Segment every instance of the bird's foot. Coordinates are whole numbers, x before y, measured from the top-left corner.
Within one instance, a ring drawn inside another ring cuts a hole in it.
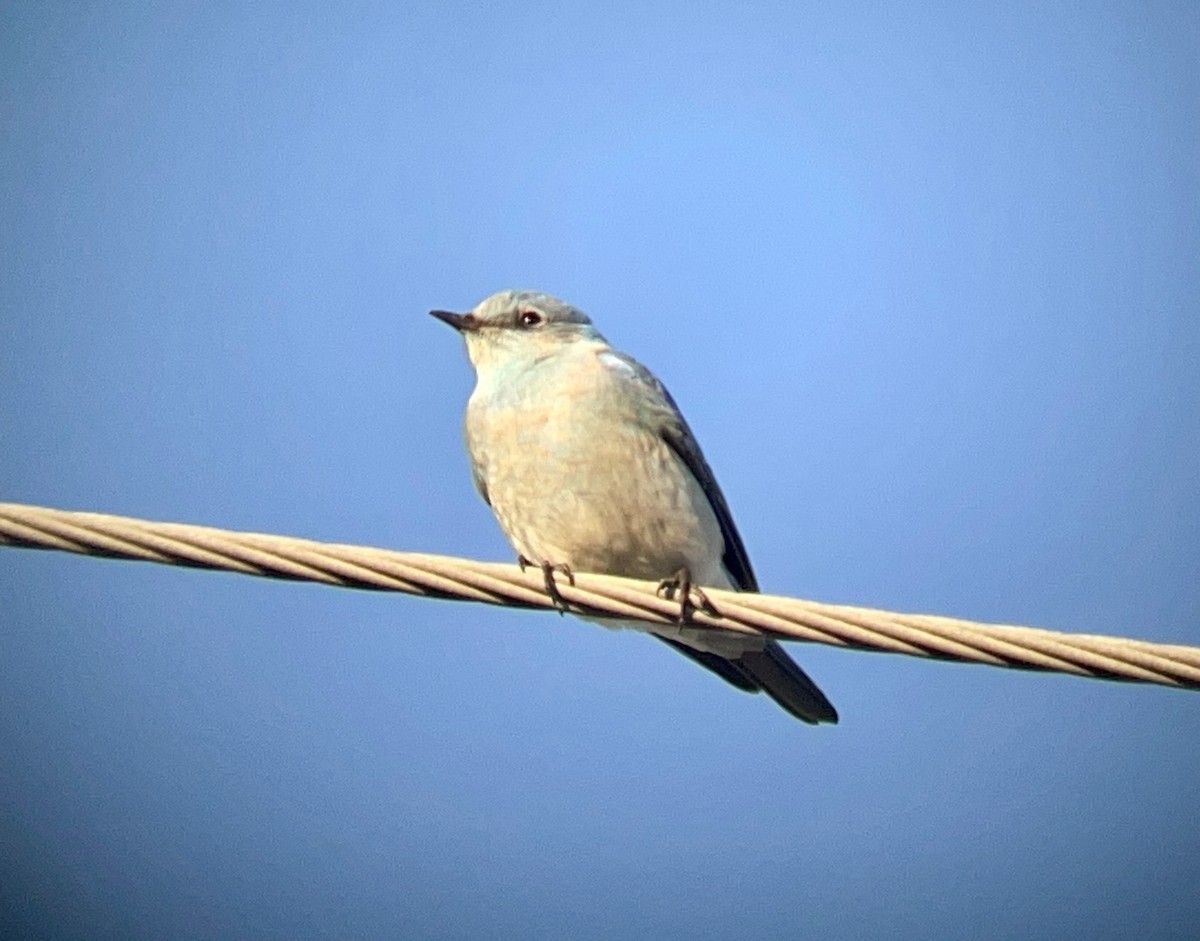
[[[661,580],[658,586],[657,595],[673,601],[678,595],[680,608],[677,623],[681,626],[687,625],[691,620],[693,612],[698,610],[715,617],[719,613],[701,589],[692,584],[691,576],[687,567],[683,567],[672,576]]]
[[[568,604],[559,591],[555,578],[555,571],[565,575],[570,585],[574,586],[575,582],[573,574],[569,566],[564,563],[553,564],[549,562],[535,563],[522,555],[518,555],[518,564],[522,572],[529,566],[536,566],[542,571],[545,589],[552,601],[554,607],[561,615],[568,610]]]

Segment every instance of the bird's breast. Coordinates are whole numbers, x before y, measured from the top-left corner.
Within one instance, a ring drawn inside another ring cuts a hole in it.
[[[517,552],[532,560],[565,563],[576,569],[647,578],[667,577],[686,565],[698,580],[717,584],[723,543],[714,513],[697,482],[654,427],[642,421],[601,368],[572,370],[505,389],[504,396],[473,396],[466,418],[466,438],[473,462],[485,482],[491,506]]]

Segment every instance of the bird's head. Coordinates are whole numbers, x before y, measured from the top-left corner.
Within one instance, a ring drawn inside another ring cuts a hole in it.
[[[433,309],[431,315],[450,325],[464,337],[469,358],[477,370],[499,364],[508,359],[537,358],[552,354],[557,348],[582,340],[603,340],[585,313],[561,300],[547,294],[531,291],[505,290],[489,296],[466,314]]]

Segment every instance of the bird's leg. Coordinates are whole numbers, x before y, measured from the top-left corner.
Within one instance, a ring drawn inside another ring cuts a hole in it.
[[[569,584],[574,586],[575,582],[573,574],[569,566],[564,563],[553,564],[549,562],[535,563],[522,555],[518,555],[518,564],[522,572],[529,566],[537,565],[543,574],[545,589],[552,601],[555,608],[561,615],[568,610],[568,604],[559,591],[556,582],[554,573],[559,572],[566,576]]]
[[[700,610],[707,614],[715,616],[719,613],[701,589],[692,584],[690,572],[686,566],[677,571],[673,576],[661,580],[658,586],[657,593],[668,600],[672,600],[679,594],[680,611],[677,622],[681,627],[689,624],[693,611]]]

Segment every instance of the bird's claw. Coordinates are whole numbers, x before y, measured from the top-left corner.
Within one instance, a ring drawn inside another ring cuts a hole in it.
[[[719,612],[699,587],[693,585],[689,571],[685,566],[671,577],[662,579],[658,584],[657,594],[669,600],[679,597],[679,614],[677,620],[678,625],[685,626],[690,622],[693,612],[698,610],[711,616],[717,616]]]
[[[568,603],[559,590],[555,578],[555,571],[565,575],[570,585],[574,587],[575,583],[573,574],[569,566],[564,563],[553,564],[549,562],[535,563],[522,555],[518,555],[518,565],[523,573],[528,566],[536,566],[542,571],[545,589],[552,602],[554,607],[562,616],[569,608]]]

